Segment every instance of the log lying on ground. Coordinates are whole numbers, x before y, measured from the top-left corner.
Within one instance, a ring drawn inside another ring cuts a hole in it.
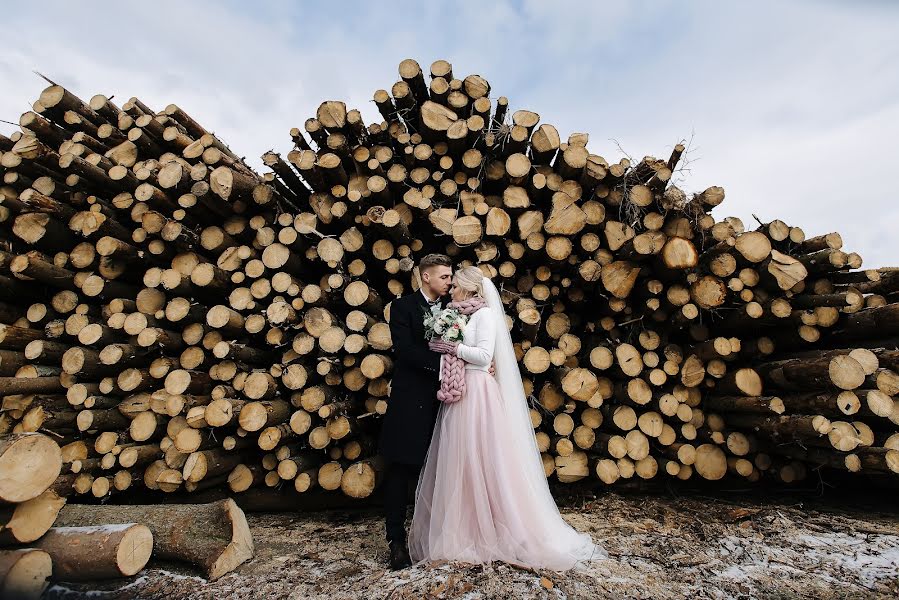
[[[53,578],[59,580],[88,580],[114,578],[133,575],[142,570],[149,560],[153,550],[153,535],[146,526],[134,523],[75,527],[53,527],[33,545],[51,556],[53,563]]]
[[[244,513],[231,499],[208,504],[107,506],[69,505],[62,510],[57,521],[59,525],[85,526],[126,521],[144,524],[152,531],[154,543],[154,556],[160,558],[188,562],[200,567],[210,581],[230,572],[252,557],[255,551],[251,534]]]

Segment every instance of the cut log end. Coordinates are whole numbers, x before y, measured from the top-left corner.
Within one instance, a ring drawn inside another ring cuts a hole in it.
[[[62,466],[62,455],[59,446],[49,437],[36,433],[27,433],[23,434],[14,434],[0,439],[0,471],[3,475],[0,479],[0,501],[18,503],[37,497],[49,487],[60,473]]]
[[[53,564],[51,556],[45,551],[31,548],[12,550],[0,550],[0,598],[12,600],[39,600],[47,586],[53,571]]]

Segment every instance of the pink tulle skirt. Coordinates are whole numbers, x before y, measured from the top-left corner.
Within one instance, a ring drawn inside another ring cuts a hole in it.
[[[409,540],[410,555],[414,561],[451,560],[477,564],[498,561],[531,568],[566,570],[585,560],[604,558],[605,554],[588,535],[577,532],[562,519],[548,492],[535,491],[526,483],[521,466],[526,451],[536,453],[536,449],[516,448],[510,439],[499,385],[493,376],[481,370],[466,370],[465,396],[459,402],[441,405],[429,451],[419,479]]]

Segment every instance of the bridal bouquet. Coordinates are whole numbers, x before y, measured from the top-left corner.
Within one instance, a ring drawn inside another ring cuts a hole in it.
[[[478,296],[459,302],[454,302],[442,310],[436,306],[432,308],[430,313],[425,313],[424,320],[425,336],[431,343],[439,340],[453,344],[458,344],[464,339],[463,330],[472,315],[479,309],[486,306],[486,301]],[[463,360],[452,353],[445,352],[441,355],[440,378],[441,389],[437,392],[438,399],[445,403],[457,402],[463,397],[465,390],[465,369]]]
[[[470,318],[458,308],[451,306],[441,309],[437,306],[433,306],[430,312],[425,312],[424,319],[425,338],[429,341],[439,340],[456,343],[463,339],[463,329]],[[438,399],[444,402],[454,402],[460,400],[464,391],[464,369],[462,361],[452,354],[441,354],[440,371],[441,388],[437,393]]]
[[[460,342],[463,338],[463,329],[468,321],[469,316],[462,313],[459,309],[449,306],[443,309],[433,306],[430,312],[425,312],[424,317],[425,338],[429,341],[436,339],[441,339],[448,342]]]

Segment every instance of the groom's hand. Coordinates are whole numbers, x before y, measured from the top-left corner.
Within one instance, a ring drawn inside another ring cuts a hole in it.
[[[431,340],[429,343],[429,347],[432,351],[456,355],[456,347],[458,346],[458,342],[449,342],[442,340]]]

